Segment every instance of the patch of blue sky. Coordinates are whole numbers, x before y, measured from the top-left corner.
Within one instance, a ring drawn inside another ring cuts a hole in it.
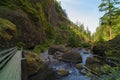
[[[101,0],[57,0],[60,1],[63,8],[64,10],[65,8],[67,15],[68,13],[68,18],[75,23],[78,21],[84,24],[86,28],[87,26],[92,33],[95,32],[97,26],[98,28],[99,24],[99,18],[104,14],[100,12],[99,11],[98,7],[101,2]]]

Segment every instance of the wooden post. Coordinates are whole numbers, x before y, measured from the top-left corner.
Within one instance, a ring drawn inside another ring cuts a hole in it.
[[[27,69],[26,62],[26,58],[24,58],[24,53],[22,51],[22,53],[21,66],[21,79],[24,80],[28,80]]]

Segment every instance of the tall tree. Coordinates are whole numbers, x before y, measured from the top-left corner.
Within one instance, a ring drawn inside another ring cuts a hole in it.
[[[118,0],[100,0],[102,1],[100,5],[99,6],[99,11],[103,12],[104,10],[105,14],[104,13],[103,17],[101,17],[101,25],[109,26],[109,38],[112,39],[112,27],[114,23],[115,16],[115,12],[116,12],[118,8],[116,7],[118,7],[117,4],[120,4],[120,1]]]

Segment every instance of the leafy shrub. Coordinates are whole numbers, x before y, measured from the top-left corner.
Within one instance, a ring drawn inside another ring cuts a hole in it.
[[[82,42],[81,45],[81,46],[85,48],[90,47],[90,44],[86,42]]]
[[[17,44],[17,48],[20,49],[26,46],[25,45],[23,42],[18,42]]]
[[[43,52],[50,46],[51,42],[51,40],[48,40],[43,44],[36,45],[33,51],[37,53],[39,53]]]
[[[42,45],[36,45],[34,49],[34,52],[39,53],[44,52],[46,49],[46,47]]]
[[[15,33],[16,35],[16,25],[11,22],[8,20],[1,18],[0,19],[0,38],[7,39],[5,40],[10,40],[14,35]]]
[[[77,36],[73,35],[69,37],[68,41],[68,45],[72,47],[78,47],[79,46],[78,42],[79,42],[76,37]]]

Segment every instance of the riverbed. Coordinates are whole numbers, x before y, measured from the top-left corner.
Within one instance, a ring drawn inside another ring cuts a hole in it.
[[[49,68],[51,68],[55,71],[59,70],[60,69],[64,69],[70,72],[69,73],[67,76],[61,76],[63,77],[60,76],[59,75],[57,80],[91,80],[91,78],[85,75],[80,73],[80,70],[76,68],[76,63],[70,62],[59,61],[58,59],[54,59],[53,56],[48,54],[48,50],[46,51],[42,54],[41,55],[42,60],[46,63],[48,62],[49,64]],[[84,66],[85,66],[86,61],[88,57],[92,57],[92,55],[90,51],[91,50],[87,50],[84,49],[80,50],[76,50],[82,57],[82,63],[79,63]],[[48,58],[49,56],[49,60]],[[49,61],[50,59],[50,63]]]

